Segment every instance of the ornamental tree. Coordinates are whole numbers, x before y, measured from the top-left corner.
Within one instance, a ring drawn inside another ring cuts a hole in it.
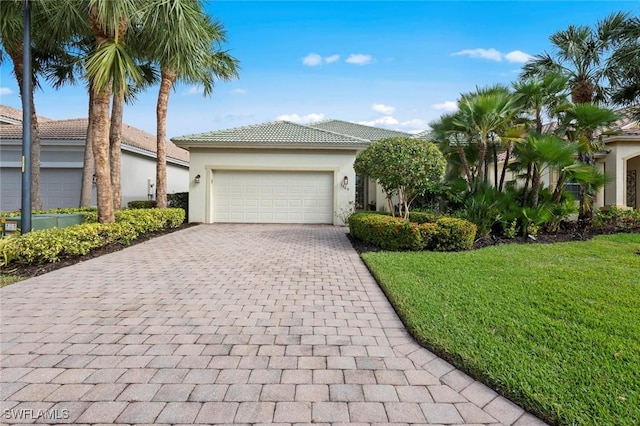
[[[446,166],[446,161],[442,153],[434,143],[423,140],[404,137],[397,137],[380,140],[373,143],[367,148],[358,154],[354,164],[355,171],[360,175],[365,175],[377,181],[385,192],[390,211],[395,217],[395,210],[392,197],[397,195],[401,213],[404,218],[408,218],[411,205],[416,198],[428,190],[431,183],[438,182],[443,178]]]

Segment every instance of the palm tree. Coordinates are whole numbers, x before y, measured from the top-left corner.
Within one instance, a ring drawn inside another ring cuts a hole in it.
[[[579,148],[578,153],[580,162],[592,166],[595,164],[595,159],[594,154],[603,149],[598,132],[615,122],[619,117],[615,112],[610,109],[601,107],[590,103],[574,105],[561,113],[561,120],[558,133],[565,136],[569,141],[577,143]],[[588,222],[591,217],[591,211],[589,207],[589,199],[594,195],[590,192],[593,187],[586,184],[581,186],[579,221]]]
[[[504,128],[519,110],[517,98],[510,93],[506,87],[496,86],[477,90],[476,93],[464,94],[459,101],[459,110],[452,120],[453,124],[461,129],[465,129],[477,138],[478,150],[476,190],[479,179],[487,182],[486,157],[490,135]]]
[[[614,71],[607,68],[606,58],[610,51],[614,35],[629,19],[629,13],[618,12],[610,15],[602,21],[594,28],[570,25],[567,29],[554,33],[550,38],[555,50],[553,55],[546,52],[538,55],[524,65],[522,74],[524,78],[544,76],[552,72],[562,74],[569,77],[572,102],[577,104],[604,101],[608,99],[607,89],[604,85],[606,75]]]
[[[13,72],[17,82],[21,98],[24,98],[23,87],[23,10],[22,1],[18,0],[0,1],[0,40],[4,52],[0,51],[0,64],[5,58],[5,54],[10,58],[13,64]],[[40,194],[40,155],[41,145],[39,133],[38,117],[36,111],[33,94],[34,88],[38,86],[37,74],[38,66],[32,66],[33,71],[32,78],[33,82],[31,86],[31,173],[31,203],[33,209],[38,210],[42,208]],[[32,22],[36,29],[44,21],[40,12],[39,4],[34,2],[32,9]],[[31,39],[37,47],[41,32],[35,31]],[[34,60],[38,62],[38,56],[43,52],[31,46]]]
[[[142,0],[121,0],[116,2],[95,0],[90,0],[88,12],[89,24],[95,40],[95,48],[90,54],[86,62],[87,76],[89,80],[92,120],[88,137],[92,140],[95,168],[99,221],[103,223],[115,221],[110,166],[109,132],[110,126],[109,110],[112,92],[126,91],[128,78],[135,83],[142,81],[141,73],[125,43],[124,39],[128,26],[139,14],[143,5]]]
[[[185,83],[202,85],[205,96],[211,94],[216,79],[229,80],[237,77],[238,61],[226,52],[219,50],[220,44],[226,42],[226,33],[221,23],[211,22],[204,12],[200,0],[156,0],[148,2],[148,12],[143,26],[145,30],[140,40],[147,48],[146,57],[159,65],[161,78],[156,111],[157,119],[157,159],[156,182],[156,207],[163,208],[167,206],[166,157],[166,123],[169,95],[174,83],[179,80]]]
[[[640,120],[640,84],[640,61],[637,60],[640,55],[640,17],[631,17],[615,29],[611,38],[614,45],[614,51],[608,60],[606,66],[606,75],[610,82],[612,87],[611,99],[616,104],[625,106],[630,105],[635,105],[636,118]]]
[[[518,95],[523,104],[524,112],[531,115],[533,119],[533,129],[537,135],[541,135],[543,130],[543,115],[552,116],[557,106],[567,104],[567,96],[568,78],[559,73],[550,73],[540,77],[521,78],[513,84],[516,95]]]
[[[557,169],[561,169],[574,163],[576,154],[578,150],[578,145],[567,142],[554,135],[531,135],[521,143],[517,144],[515,148],[515,152],[520,169],[527,169],[526,179],[531,180],[530,201],[530,207],[534,209],[538,207],[539,197],[541,186],[541,180],[544,170]],[[525,188],[525,205],[528,198],[527,190]]]

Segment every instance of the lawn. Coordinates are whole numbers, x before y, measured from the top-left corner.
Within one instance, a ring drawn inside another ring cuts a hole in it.
[[[427,347],[547,421],[560,424],[640,424],[640,253],[640,234],[618,234],[598,237],[590,241],[552,244],[501,245],[474,251],[451,253],[421,252],[365,252],[363,259],[372,271],[412,334]]]

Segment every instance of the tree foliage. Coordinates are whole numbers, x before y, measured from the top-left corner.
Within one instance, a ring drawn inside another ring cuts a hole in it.
[[[442,153],[434,143],[418,139],[398,137],[380,140],[375,142],[358,154],[354,166],[356,173],[367,176],[377,181],[386,193],[390,209],[395,216],[395,207],[393,203],[393,196],[397,196],[401,212],[404,218],[408,218],[411,205],[415,199],[429,189],[430,184],[439,181],[443,178],[446,166],[446,161]]]

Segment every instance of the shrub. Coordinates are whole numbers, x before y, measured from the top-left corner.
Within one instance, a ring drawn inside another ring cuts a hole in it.
[[[467,250],[472,249],[477,230],[476,225],[466,220],[456,218],[442,217],[436,223],[437,228],[433,237],[427,249],[438,251],[454,251]]]
[[[179,208],[185,210],[185,217],[184,221],[186,222],[188,219],[189,192],[179,192],[181,193],[167,194],[168,207],[173,208]]]
[[[156,201],[154,200],[134,200],[136,201],[131,201],[127,203],[128,208],[131,209],[144,209],[155,208],[156,206]]]
[[[410,222],[403,219],[381,214],[360,212],[353,215],[349,218],[349,224],[350,232],[353,237],[378,246],[386,250],[420,250],[425,249],[439,251],[450,251],[467,250],[472,247],[476,236],[477,228],[473,223],[462,219],[443,217],[438,218],[433,222],[428,221],[429,217],[435,219],[435,215],[428,213],[424,213],[414,216],[416,222]]]
[[[601,210],[595,213],[593,220],[593,224],[598,227],[612,227],[623,230],[630,230],[640,228],[640,210],[622,209],[613,206],[605,210]]]
[[[99,223],[86,223],[61,229],[57,228],[35,231],[22,235],[15,235],[0,240],[0,266],[5,266],[11,262],[32,263],[54,262],[65,256],[83,255],[88,253],[92,250],[114,242],[127,245],[140,235],[168,227],[174,228],[183,223],[184,217],[183,209],[146,209],[121,211],[116,213],[116,223],[103,224]]]
[[[367,213],[356,213],[350,216],[348,221],[351,235],[361,240],[378,246],[386,250],[420,250],[423,246],[421,233],[418,225],[400,218],[396,218],[386,215]]]
[[[420,224],[429,223],[435,223],[440,216],[438,214],[431,212],[425,212],[411,211],[409,215],[409,221]]]

